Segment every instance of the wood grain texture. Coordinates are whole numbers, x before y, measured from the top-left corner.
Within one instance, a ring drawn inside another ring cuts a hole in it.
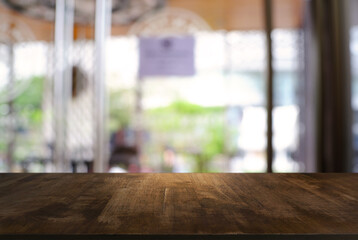
[[[89,236],[93,234],[98,236],[135,235],[197,235],[298,234],[322,234],[326,235],[347,234],[358,237],[358,174],[0,174],[0,237],[21,235],[26,236],[54,235]]]

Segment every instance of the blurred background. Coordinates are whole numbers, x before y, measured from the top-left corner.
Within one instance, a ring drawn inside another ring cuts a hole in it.
[[[352,0],[92,0],[0,0],[0,172],[358,172],[358,18],[354,11],[358,9],[358,1]]]

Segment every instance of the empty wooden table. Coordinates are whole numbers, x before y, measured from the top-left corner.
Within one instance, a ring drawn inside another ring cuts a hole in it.
[[[156,239],[326,239],[358,239],[358,174],[202,174],[0,174],[0,239]]]

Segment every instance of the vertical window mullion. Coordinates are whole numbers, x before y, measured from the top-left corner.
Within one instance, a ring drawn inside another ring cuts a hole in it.
[[[267,127],[267,135],[266,133],[267,141],[266,151],[267,167],[267,172],[272,172],[273,152],[273,118],[272,114],[273,106],[273,70],[272,61],[273,57],[272,50],[272,40],[271,36],[272,30],[272,0],[264,0],[264,17],[265,25],[266,47],[266,93]]]

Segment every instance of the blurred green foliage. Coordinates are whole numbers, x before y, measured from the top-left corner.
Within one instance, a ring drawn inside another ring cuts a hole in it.
[[[132,111],[134,108],[134,102],[132,97],[135,91],[131,89],[121,90],[111,91],[109,94],[109,131],[114,132],[119,129],[128,127],[132,122]]]
[[[225,114],[226,110],[225,107],[209,107],[197,105],[181,99],[178,99],[167,106],[147,110],[143,110],[143,126],[150,134],[150,141],[145,143],[143,152],[147,157],[152,158],[169,146],[179,153],[185,155],[190,159],[194,160],[194,171],[199,172],[205,172],[209,171],[209,165],[211,160],[220,154],[225,154]],[[110,117],[109,126],[111,132],[128,127],[134,122],[135,98],[135,92],[133,89],[119,90],[110,93],[109,110]]]
[[[198,115],[212,113],[223,113],[224,109],[223,107],[204,107],[199,105],[193,104],[184,100],[179,99],[170,104],[169,106],[157,108],[150,110],[151,113],[158,114],[164,113],[166,114],[170,114],[193,115]]]
[[[18,115],[20,119],[27,119],[27,125],[22,127],[29,129],[38,128],[41,126],[43,114],[42,113],[42,105],[44,86],[43,87],[44,81],[44,77],[39,76],[35,76],[29,81],[31,82],[24,92],[20,95],[14,100],[15,110]]]
[[[18,162],[22,160],[32,153],[33,149],[39,146],[42,138],[42,125],[43,115],[42,106],[44,86],[44,76],[35,76],[30,79],[25,81],[29,81],[28,85],[24,91],[12,101],[13,108],[13,112],[12,114],[15,120],[15,125],[13,130],[9,130],[9,128],[5,121],[0,121],[4,124],[0,124],[0,132],[4,133],[0,139],[0,155],[5,155],[8,147],[8,134],[15,134],[15,149],[13,154],[14,160]],[[3,120],[7,118],[9,113],[7,112],[1,116]],[[5,109],[8,109],[7,103],[4,103]],[[18,84],[20,81],[16,81]],[[11,133],[8,131],[14,131]],[[3,92],[2,94],[7,94]]]
[[[172,146],[174,149],[190,154],[190,149],[198,149],[191,153],[192,156],[195,161],[195,167],[194,171],[199,172],[209,172],[209,164],[211,160],[218,155],[225,153],[225,126],[224,121],[225,111],[225,107],[207,107],[198,105],[182,100],[176,100],[168,106],[154,109],[148,110],[146,114],[149,119],[150,124],[149,128],[154,130],[154,132],[163,132],[165,137],[163,144]],[[182,135],[187,137],[181,139]]]

